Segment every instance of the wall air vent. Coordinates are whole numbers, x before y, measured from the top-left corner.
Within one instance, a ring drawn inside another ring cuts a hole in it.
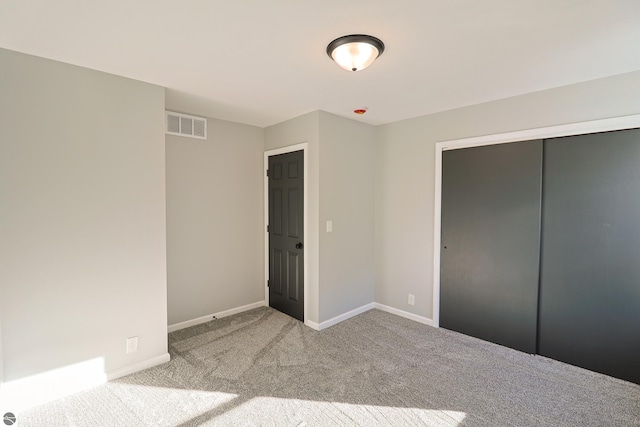
[[[166,111],[166,134],[207,140],[207,122],[206,118],[193,116],[174,112]]]

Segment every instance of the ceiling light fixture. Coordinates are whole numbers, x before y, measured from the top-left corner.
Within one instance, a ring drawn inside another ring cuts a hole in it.
[[[372,36],[360,34],[341,36],[333,41],[327,46],[327,54],[342,68],[348,71],[359,71],[364,69],[373,63],[384,51],[385,47],[383,42],[379,39]]]

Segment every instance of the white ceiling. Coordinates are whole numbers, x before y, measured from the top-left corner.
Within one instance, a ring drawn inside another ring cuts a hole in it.
[[[318,109],[376,125],[549,88],[640,70],[640,0],[209,0],[0,0],[0,47],[36,55],[165,86],[167,108],[265,127]],[[355,73],[345,72],[331,61],[324,49],[336,37],[354,33],[370,34],[384,40],[386,51],[369,69]],[[352,109],[365,106],[370,110],[363,116],[355,116]]]

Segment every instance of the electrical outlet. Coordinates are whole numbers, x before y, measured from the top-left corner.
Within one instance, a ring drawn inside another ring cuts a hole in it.
[[[126,343],[126,353],[132,353],[137,352],[138,348],[138,338],[137,336],[135,337],[127,338]]]
[[[408,304],[413,306],[414,304],[415,306],[415,296],[412,294],[408,294]]]

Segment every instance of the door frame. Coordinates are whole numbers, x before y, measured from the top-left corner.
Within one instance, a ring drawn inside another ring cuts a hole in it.
[[[269,157],[282,154],[303,150],[303,189],[304,193],[303,202],[303,239],[305,246],[303,253],[304,306],[304,324],[308,324],[308,268],[309,260],[307,240],[308,232],[308,142],[297,144],[270,150],[264,151],[264,172],[263,176],[264,182],[264,238],[264,255],[265,275],[264,279],[265,305],[269,307],[269,289],[268,285],[269,273],[269,235],[267,229],[269,218],[269,183],[267,175]]]
[[[441,221],[442,181],[442,151],[483,146],[538,139],[543,139],[636,128],[640,128],[640,114],[626,116],[596,120],[517,131],[452,140],[436,142],[435,147],[435,185],[434,208],[434,222],[433,291],[432,323],[434,327],[439,327],[440,313],[440,273]]]

